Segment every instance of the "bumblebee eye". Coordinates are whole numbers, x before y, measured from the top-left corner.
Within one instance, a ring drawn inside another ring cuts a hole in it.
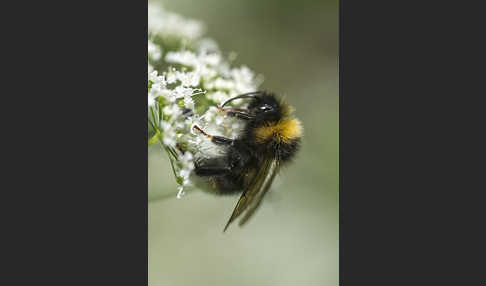
[[[259,110],[265,112],[272,111],[273,109],[274,108],[269,105],[265,104],[261,106],[259,106]]]

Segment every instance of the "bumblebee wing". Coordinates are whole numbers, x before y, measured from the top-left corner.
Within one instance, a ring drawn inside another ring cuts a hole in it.
[[[275,160],[272,165],[272,168],[269,173],[268,178],[265,183],[265,184],[261,189],[256,195],[254,199],[250,202],[248,207],[243,217],[239,222],[239,226],[243,226],[259,207],[266,193],[267,193],[271,186],[275,177],[278,172],[278,161]]]
[[[266,158],[263,163],[250,183],[247,188],[240,197],[229,220],[228,221],[223,231],[224,232],[228,227],[252,202],[257,196],[262,189],[262,187],[270,171],[273,164],[274,160],[270,158]]]

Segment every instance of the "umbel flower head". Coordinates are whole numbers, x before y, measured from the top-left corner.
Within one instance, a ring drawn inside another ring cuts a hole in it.
[[[203,37],[205,27],[198,21],[192,20],[167,11],[160,6],[150,3],[148,4],[148,102],[149,146],[160,144],[167,154],[178,186],[178,198],[182,197],[185,188],[192,185],[190,176],[194,168],[194,158],[214,155],[214,149],[209,147],[209,143],[197,133],[194,133],[193,128],[196,124],[209,132],[230,137],[234,137],[242,126],[235,120],[224,118],[217,107],[227,100],[240,94],[257,90],[262,80],[261,76],[257,77],[247,66],[232,67],[230,61],[223,56],[217,45],[213,40]],[[230,103],[237,108],[243,102],[239,100],[235,100]]]

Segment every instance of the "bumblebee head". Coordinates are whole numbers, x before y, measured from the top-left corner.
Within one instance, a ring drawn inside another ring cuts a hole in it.
[[[250,112],[254,117],[254,121],[258,123],[259,122],[267,121],[270,122],[275,122],[281,119],[282,115],[281,104],[274,95],[265,93],[263,94],[254,96],[252,100],[247,107]]]
[[[254,92],[240,95],[236,97],[232,98],[223,104],[223,106],[229,102],[236,99],[247,98],[251,99],[247,107],[248,113],[252,118],[252,121],[256,123],[267,122],[276,122],[284,117],[289,115],[290,111],[287,105],[280,101],[278,99],[274,94],[263,92]]]

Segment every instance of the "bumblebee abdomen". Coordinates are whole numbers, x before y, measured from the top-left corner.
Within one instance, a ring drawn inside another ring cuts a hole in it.
[[[233,176],[229,175],[225,175],[223,176],[214,177],[213,179],[218,193],[222,195],[229,195],[242,192],[244,188],[243,182]]]
[[[248,168],[248,169],[241,171],[237,173],[232,173],[225,175],[221,176],[217,176],[212,178],[216,192],[222,195],[229,195],[243,192],[247,187],[256,173],[256,169],[252,168]]]
[[[278,158],[280,162],[287,162],[291,160],[297,152],[299,150],[301,141],[300,137],[291,140],[288,142],[279,144],[276,148],[277,159]]]

